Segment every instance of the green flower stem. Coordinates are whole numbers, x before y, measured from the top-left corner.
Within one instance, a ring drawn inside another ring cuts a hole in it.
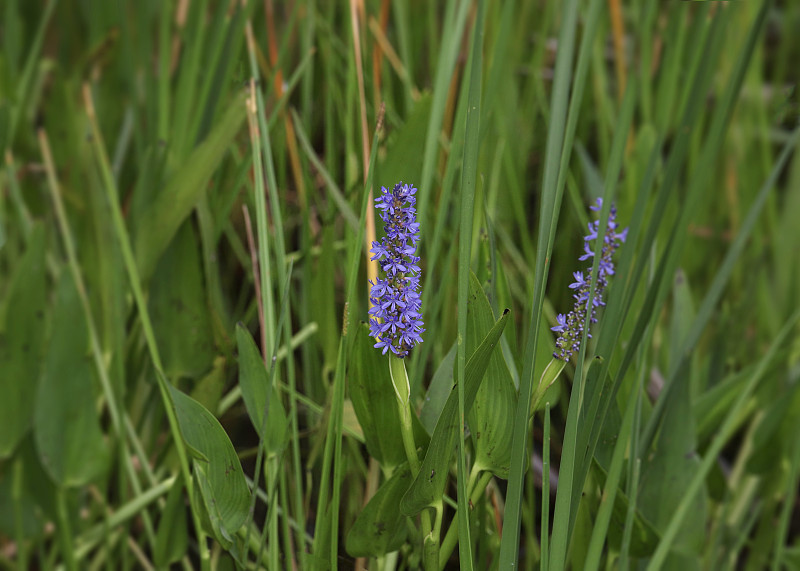
[[[389,354],[389,366],[390,374],[397,399],[401,422],[400,426],[403,444],[413,477],[416,477],[420,470],[420,463],[414,438],[410,404],[410,385],[404,359]],[[432,525],[429,513],[427,509],[420,514],[423,537],[423,565],[426,570],[438,569],[438,563],[434,557],[438,551],[438,533],[432,533]]]
[[[439,554],[440,570],[444,568],[452,553],[455,548],[458,537],[458,518],[454,517],[442,542]],[[492,473],[485,470],[478,480],[472,479],[472,473],[470,479],[474,486],[469,493],[469,497],[470,503],[474,505],[481,497],[492,478]]]

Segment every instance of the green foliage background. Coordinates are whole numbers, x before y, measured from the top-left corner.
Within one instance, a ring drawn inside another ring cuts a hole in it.
[[[534,569],[800,569],[800,440],[795,436],[800,420],[800,179],[798,74],[800,5],[792,2],[424,1],[354,0],[347,2],[5,0],[0,7],[0,342],[0,568]],[[369,193],[401,180],[418,186],[425,341],[404,361],[412,393],[408,408],[398,407],[387,359],[374,350],[366,329],[368,280],[376,270],[366,246],[380,234]],[[593,337],[558,375],[550,367],[556,314],[570,311],[572,282],[595,198],[604,197],[603,228],[612,202],[629,233]]]

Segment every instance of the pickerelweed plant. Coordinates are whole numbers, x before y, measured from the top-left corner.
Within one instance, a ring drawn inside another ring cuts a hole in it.
[[[410,385],[404,360],[414,346],[422,342],[423,324],[421,312],[420,283],[420,258],[416,255],[420,226],[416,219],[416,187],[399,182],[390,189],[382,186],[381,194],[375,201],[375,207],[379,210],[385,235],[381,241],[372,243],[372,260],[378,260],[382,273],[373,284],[370,280],[370,333],[377,341],[374,346],[388,356],[389,369],[400,413],[402,440],[412,473],[415,477],[421,468],[414,439],[410,405]],[[421,517],[423,536],[438,543],[431,533],[431,522],[428,512],[423,512]],[[425,568],[437,567],[432,558],[426,557]]]
[[[595,253],[594,241],[599,238],[600,219],[588,224],[589,233],[584,237],[584,252],[578,259],[583,262],[589,261],[587,272],[577,271],[572,274],[575,280],[568,288],[574,290],[573,297],[575,301],[572,311],[567,314],[557,314],[557,325],[550,329],[559,334],[556,343],[556,350],[551,361],[545,369],[540,380],[539,387],[534,395],[534,401],[538,399],[555,380],[571,357],[579,351],[583,337],[587,314],[591,325],[598,322],[597,309],[605,305],[603,294],[609,282],[609,277],[614,275],[613,253],[626,240],[628,228],[620,230],[616,218],[616,207],[612,204],[610,211],[599,260],[597,280],[593,294],[591,296],[591,267]],[[602,209],[602,198],[597,198],[595,204],[589,207],[591,211],[598,212]],[[586,330],[586,339],[593,337],[590,332]]]

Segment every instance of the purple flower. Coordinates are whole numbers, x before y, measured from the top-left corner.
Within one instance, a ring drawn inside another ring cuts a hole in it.
[[[374,203],[384,223],[385,237],[379,242],[373,242],[371,251],[373,255],[371,259],[379,261],[382,275],[373,285],[371,281],[370,300],[373,306],[370,310],[370,334],[378,340],[375,346],[385,354],[389,351],[400,358],[405,357],[413,346],[422,342],[423,324],[421,319],[420,276],[419,258],[416,254],[416,246],[419,240],[419,225],[416,221],[415,196],[417,189],[401,182],[390,190],[382,186],[381,195]]]
[[[597,323],[596,308],[606,305],[601,297],[608,283],[608,277],[614,274],[613,253],[627,238],[627,227],[619,232],[616,220],[616,208],[612,205],[610,212],[599,265],[597,282],[593,299],[589,299],[590,279],[584,277],[583,272],[579,271],[573,273],[575,281],[568,286],[576,292],[572,295],[576,301],[572,311],[566,315],[561,314],[557,315],[557,325],[550,330],[560,333],[555,345],[557,349],[553,357],[566,361],[579,350],[586,316],[588,311],[591,323]],[[584,239],[584,254],[580,256],[579,261],[589,260],[594,257],[594,249],[590,243],[598,238],[600,220],[588,224],[589,233]],[[602,199],[598,198],[595,204],[589,207],[592,211],[599,212],[602,207]],[[591,334],[587,333],[587,337],[591,339]]]

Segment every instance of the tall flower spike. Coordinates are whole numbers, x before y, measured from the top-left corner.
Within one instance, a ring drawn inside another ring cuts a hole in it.
[[[605,305],[602,296],[608,282],[608,277],[614,274],[613,253],[626,240],[627,228],[620,231],[616,222],[616,208],[612,205],[610,212],[599,265],[597,282],[593,299],[589,300],[591,265],[585,279],[583,272],[573,272],[576,281],[568,287],[574,290],[573,297],[575,301],[573,310],[566,315],[561,314],[557,315],[557,325],[550,330],[559,333],[553,357],[567,362],[571,356],[579,350],[587,311],[590,316],[590,323],[597,323],[597,308]],[[598,239],[600,221],[596,220],[588,225],[589,234],[584,238],[584,254],[580,256],[579,261],[591,260],[595,254],[591,242]],[[597,213],[602,207],[602,199],[598,198],[595,204],[589,208]],[[586,335],[591,339],[591,334]]]
[[[399,182],[390,190],[382,186],[381,195],[374,203],[384,223],[385,237],[379,242],[373,242],[371,250],[373,260],[379,260],[382,277],[378,277],[375,284],[371,282],[370,299],[373,306],[370,310],[370,333],[377,341],[375,347],[381,349],[384,355],[389,351],[399,357],[405,357],[415,345],[422,342],[423,324],[421,312],[419,259],[416,255],[416,246],[419,240],[419,225],[416,221],[415,196],[417,189],[410,185]]]

